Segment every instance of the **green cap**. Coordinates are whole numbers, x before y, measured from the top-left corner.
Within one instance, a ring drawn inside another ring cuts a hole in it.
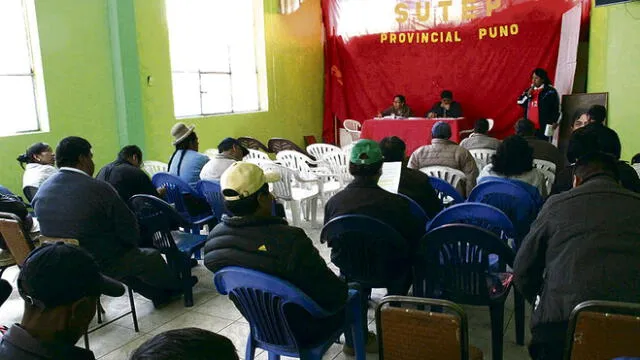
[[[351,153],[350,162],[354,164],[363,165],[367,165],[383,161],[381,149],[378,143],[374,141],[365,139],[360,139],[353,147]]]

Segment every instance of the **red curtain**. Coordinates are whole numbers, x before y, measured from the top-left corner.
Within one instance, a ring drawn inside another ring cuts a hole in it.
[[[325,113],[323,137],[328,141],[334,141],[334,118],[368,120],[385,108],[391,106],[394,94],[403,94],[416,116],[421,116],[437,101],[442,90],[451,90],[456,101],[460,102],[467,118],[487,117],[495,120],[493,135],[503,137],[512,133],[514,123],[522,115],[522,111],[515,100],[531,82],[531,71],[538,67],[545,68],[553,78],[557,61],[562,14],[580,1],[589,9],[589,0],[504,0],[500,8],[491,15],[455,26],[445,25],[418,31],[410,29],[386,34],[387,40],[383,42],[381,33],[352,37],[347,40],[335,33],[340,21],[341,2],[349,0],[323,0],[323,17],[326,35],[325,60]],[[415,43],[416,37],[431,32],[443,32],[442,41],[450,31],[453,42]],[[391,44],[388,38],[392,35],[400,36],[401,32],[406,40],[412,36],[414,43]],[[504,30],[500,34],[500,26],[506,26],[509,31],[506,37]],[[480,40],[482,28],[488,32]],[[584,19],[589,19],[586,11]]]

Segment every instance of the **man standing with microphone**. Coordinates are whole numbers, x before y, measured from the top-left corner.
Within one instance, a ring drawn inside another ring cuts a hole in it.
[[[558,125],[560,101],[558,93],[551,83],[547,73],[544,69],[536,68],[532,73],[532,84],[530,88],[524,91],[517,101],[518,105],[524,108],[524,117],[532,121],[536,127],[536,136],[541,139],[548,140],[548,137],[553,136],[553,131]]]

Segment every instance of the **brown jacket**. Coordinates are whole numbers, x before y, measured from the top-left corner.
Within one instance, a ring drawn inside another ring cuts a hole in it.
[[[432,144],[423,146],[414,151],[409,160],[408,167],[412,169],[418,169],[430,166],[445,166],[460,170],[466,174],[466,180],[464,184],[461,182],[457,189],[462,195],[466,197],[476,185],[476,180],[479,173],[476,163],[471,153],[454,142],[444,139],[433,139]]]

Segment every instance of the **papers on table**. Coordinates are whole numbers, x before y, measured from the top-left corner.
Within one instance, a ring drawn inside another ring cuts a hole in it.
[[[382,174],[378,182],[378,186],[389,192],[396,194],[398,193],[400,179],[402,166],[402,162],[384,162],[382,168]]]

